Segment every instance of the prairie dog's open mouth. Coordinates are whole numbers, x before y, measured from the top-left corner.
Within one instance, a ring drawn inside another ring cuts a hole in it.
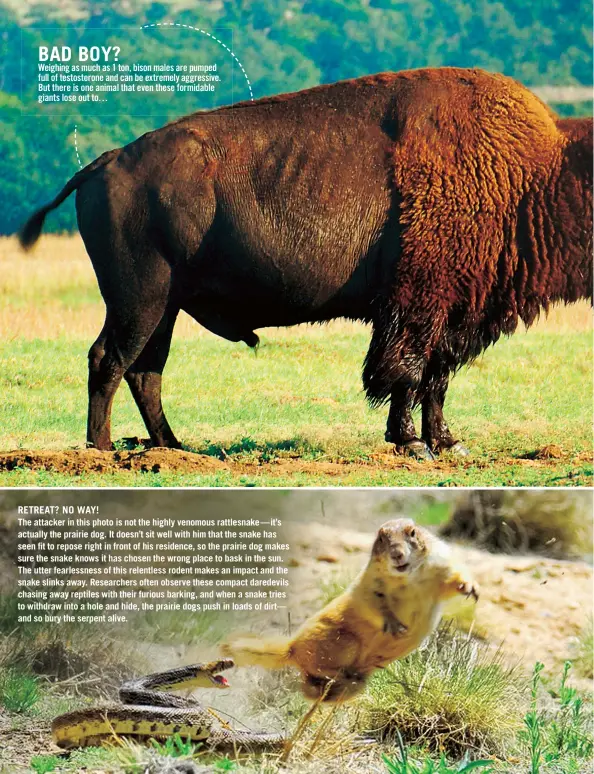
[[[405,563],[398,564],[394,563],[394,569],[399,572],[404,572],[409,569],[410,565],[411,564],[407,562]]]

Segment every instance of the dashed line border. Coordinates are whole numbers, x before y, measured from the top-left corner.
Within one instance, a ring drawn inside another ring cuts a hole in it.
[[[244,67],[236,55],[228,46],[215,36],[205,30],[189,25],[171,22],[161,22],[142,25],[140,29],[154,28],[159,27],[178,27],[193,30],[205,35],[222,46],[225,50],[229,52],[240,68],[245,78],[248,88],[250,96],[250,100],[254,102],[254,98],[252,86]],[[75,123],[74,132],[74,145],[78,164],[81,169],[83,168],[78,149],[77,126]]]
[[[211,38],[229,52],[235,60],[240,68],[246,80],[250,95],[250,100],[254,102],[254,97],[251,83],[244,67],[234,52],[224,43],[219,39],[210,33],[200,28],[197,28],[189,25],[171,22],[165,22],[161,23],[155,23],[142,25],[141,29],[160,27],[179,27],[194,30]]]

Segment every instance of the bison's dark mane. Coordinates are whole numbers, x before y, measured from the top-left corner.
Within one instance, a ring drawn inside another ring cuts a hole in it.
[[[557,120],[557,135],[550,146],[546,173],[534,172],[524,185],[524,191],[514,203],[513,191],[503,202],[509,208],[493,221],[493,240],[499,228],[503,233],[502,246],[495,264],[489,271],[489,254],[475,256],[478,263],[484,260],[485,272],[473,277],[474,293],[470,303],[451,294],[447,286],[436,287],[434,296],[424,287],[422,307],[415,305],[414,293],[379,299],[374,321],[376,331],[365,363],[364,384],[370,403],[375,406],[389,402],[394,383],[403,382],[414,386],[413,405],[420,404],[446,372],[452,373],[474,360],[501,337],[513,334],[521,322],[528,328],[555,303],[572,303],[584,298],[592,300],[592,233],[588,225],[592,220],[592,119]],[[411,269],[423,277],[426,266]],[[396,356],[386,357],[386,351],[399,352]],[[426,261],[435,260],[437,256],[428,255]],[[420,278],[415,290],[423,288]],[[435,313],[427,313],[432,304]]]

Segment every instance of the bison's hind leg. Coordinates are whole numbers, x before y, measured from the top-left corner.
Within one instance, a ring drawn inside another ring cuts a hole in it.
[[[108,353],[112,348],[109,320],[106,318],[105,326],[89,350],[88,357],[89,372],[88,379],[88,394],[89,398],[87,428],[87,445],[102,450],[111,450],[111,410],[114,397],[122,377],[123,371],[116,360]]]
[[[89,366],[88,393],[89,397],[87,431],[87,445],[102,450],[111,450],[111,412],[114,397],[127,368],[135,359],[142,349],[146,341],[139,333],[116,323],[113,316],[108,309],[104,329],[89,350]]]
[[[167,305],[167,289],[163,288],[160,296],[154,295],[148,302],[146,298],[136,299],[137,303],[107,303],[106,321],[102,332],[89,351],[89,405],[87,431],[87,444],[101,450],[112,449],[110,423],[113,400],[123,376],[132,368],[128,381],[150,431],[147,418],[151,419],[154,428],[158,427],[161,433],[165,432],[166,420],[158,408],[160,404],[160,374],[157,370],[164,361],[169,347],[163,348],[163,338],[169,324],[168,319],[157,335],[152,337],[163,318]],[[151,340],[155,345],[144,354],[145,347]],[[158,368],[153,374],[151,369],[156,363]],[[168,440],[174,440],[172,433]]]
[[[139,356],[126,372],[125,377],[147,428],[153,446],[176,448],[181,448],[167,421],[162,405],[161,394],[162,375],[168,356],[174,327],[178,312],[178,308],[170,308],[164,315]]]

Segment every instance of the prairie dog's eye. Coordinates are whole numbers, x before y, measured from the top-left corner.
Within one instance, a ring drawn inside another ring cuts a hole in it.
[[[416,535],[416,529],[412,528],[409,534],[411,538],[414,538]]]

